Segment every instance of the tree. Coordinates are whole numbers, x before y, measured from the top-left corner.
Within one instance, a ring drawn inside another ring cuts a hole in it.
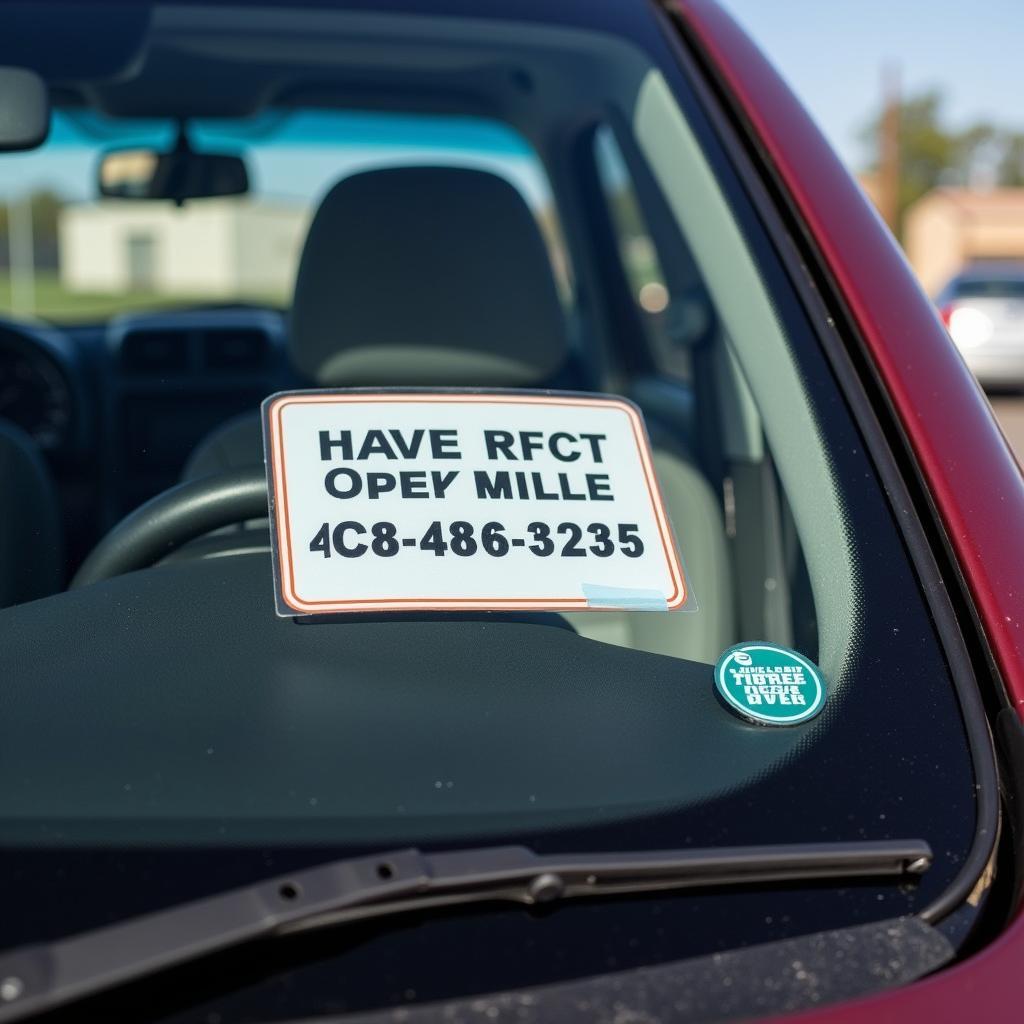
[[[942,94],[934,89],[904,99],[898,106],[900,179],[897,208],[900,223],[907,207],[932,189],[942,185],[971,186],[981,182],[993,185],[1024,185],[1024,134],[1011,132],[985,122],[979,122],[958,130],[950,129],[945,122]],[[871,170],[878,172],[881,132],[885,112],[881,111],[871,120],[862,134],[873,155]]]
[[[1004,139],[1004,146],[999,165],[999,178],[1002,184],[1013,187],[1024,187],[1024,132],[1007,133]]]

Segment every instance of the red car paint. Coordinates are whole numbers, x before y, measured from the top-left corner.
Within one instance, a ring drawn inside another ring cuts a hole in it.
[[[887,229],[792,92],[735,22],[711,0],[676,0],[678,12],[747,124],[755,143],[768,157],[855,320],[912,447],[970,593],[1010,699],[1024,718],[1024,477],[990,409]],[[847,1004],[785,1019],[840,1024],[866,1022],[1020,1021],[1024,1016],[1019,994],[1019,978],[1024,965],[1024,915],[1019,915],[999,939],[963,963],[915,985]]]

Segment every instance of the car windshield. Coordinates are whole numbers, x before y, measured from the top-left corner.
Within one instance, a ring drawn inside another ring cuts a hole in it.
[[[859,425],[872,422],[840,332],[776,207],[674,27],[652,5],[444,0],[354,3],[0,4],[0,72],[18,68],[43,84],[53,110],[46,142],[0,154],[0,759],[0,849],[12,905],[0,926],[0,946],[46,939],[323,861],[401,846],[440,849],[513,843],[548,853],[896,840],[931,845],[936,857],[920,880],[756,887],[574,907],[545,918],[483,910],[365,934],[346,951],[347,1009],[595,972],[921,911],[949,891],[973,847],[978,794],[951,666],[892,497],[885,444]],[[304,458],[325,514],[309,510],[287,467]],[[486,437],[486,470],[456,463],[459,438]],[[305,415],[331,401],[333,413],[292,446]],[[296,566],[321,588],[306,605],[294,599]],[[297,981],[280,1006],[313,1014]]]
[[[176,121],[120,119],[89,110],[56,110],[46,144],[0,162],[0,188],[8,224],[5,266],[0,277],[0,314],[75,323],[105,320],[121,312],[242,303],[284,310],[289,305],[302,246],[313,213],[326,192],[341,177],[370,169],[421,163],[486,168],[510,181],[525,197],[548,238],[565,288],[564,251],[559,247],[548,182],[533,150],[511,126],[480,117],[438,116],[290,107],[272,108],[246,119],[189,120],[189,141],[196,149],[244,153],[250,183],[246,195],[195,199],[180,205],[169,199],[136,204],[97,195],[100,161],[109,150],[171,147],[178,129]],[[213,244],[197,247],[195,243],[206,232]]]

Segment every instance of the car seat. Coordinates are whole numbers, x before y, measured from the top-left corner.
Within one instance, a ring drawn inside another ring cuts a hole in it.
[[[368,171],[341,180],[327,193],[311,225],[298,270],[288,341],[291,364],[313,386],[371,386],[586,387],[575,372],[565,314],[559,302],[550,259],[535,218],[519,192],[503,178],[482,170],[439,167],[405,167]],[[699,612],[580,613],[565,615],[582,636],[693,660],[712,661],[733,641],[733,596],[727,544],[716,494],[682,443],[660,442],[655,445],[655,464]],[[259,415],[251,414],[228,422],[200,444],[187,463],[186,479],[263,463]]]

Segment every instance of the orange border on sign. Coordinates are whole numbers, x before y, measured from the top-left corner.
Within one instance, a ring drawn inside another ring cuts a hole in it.
[[[685,580],[671,533],[641,420],[630,403],[614,398],[589,399],[563,396],[463,394],[441,393],[429,394],[380,392],[337,395],[321,394],[287,394],[271,402],[266,412],[275,497],[280,506],[275,512],[282,598],[289,608],[300,613],[317,613],[398,610],[584,610],[590,607],[585,598],[505,599],[470,598],[462,599],[399,598],[367,600],[305,601],[297,595],[290,538],[290,524],[281,421],[284,408],[289,404],[402,403],[538,404],[577,407],[618,408],[629,416],[663,549],[674,586],[673,594],[665,601],[668,611],[683,607],[687,597]],[[622,609],[608,608],[591,610],[617,611]]]

